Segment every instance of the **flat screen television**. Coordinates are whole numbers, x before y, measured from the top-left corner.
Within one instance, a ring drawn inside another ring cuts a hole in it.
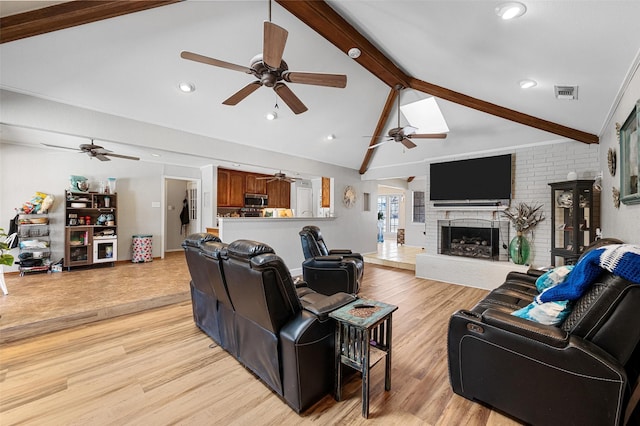
[[[512,183],[512,154],[437,163],[431,163],[430,168],[430,201],[471,201],[510,200]]]

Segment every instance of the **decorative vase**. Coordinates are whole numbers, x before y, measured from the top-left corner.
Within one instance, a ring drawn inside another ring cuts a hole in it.
[[[512,260],[516,264],[523,265],[527,263],[530,253],[530,245],[526,237],[521,233],[523,232],[518,232],[516,236],[512,239],[509,245],[509,254]]]

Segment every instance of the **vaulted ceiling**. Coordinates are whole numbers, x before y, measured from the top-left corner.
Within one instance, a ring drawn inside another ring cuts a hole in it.
[[[346,89],[288,84],[310,110],[295,116],[271,89],[263,87],[232,108],[220,103],[253,79],[246,74],[180,59],[180,51],[187,50],[244,66],[262,49],[262,21],[268,19],[268,1],[67,2],[16,15],[15,3],[24,8],[30,2],[1,2],[0,88],[210,137],[213,141],[222,140],[329,163],[388,177],[405,177],[412,174],[407,165],[421,164],[439,158],[503,150],[570,139],[584,143],[595,143],[629,76],[638,67],[640,44],[636,29],[640,1],[528,1],[526,15],[511,21],[502,21],[494,12],[497,1],[279,1],[272,4],[272,21],[289,31],[284,57],[291,70],[347,74],[348,80]],[[417,140],[418,147],[410,150],[395,142],[368,149],[380,140],[370,136],[383,134],[396,124],[396,84],[408,88],[400,92],[402,105],[434,95],[451,131],[445,140]],[[578,100],[559,100],[554,97],[554,85],[578,85]],[[185,95],[176,88],[180,80],[194,83],[197,91]],[[2,138],[20,139],[20,132],[4,124]],[[537,80],[537,86],[524,91],[518,84],[523,79]],[[278,104],[278,120],[268,121],[263,117]],[[354,46],[363,53],[355,60],[346,54]],[[136,140],[122,140],[123,145],[136,145]]]

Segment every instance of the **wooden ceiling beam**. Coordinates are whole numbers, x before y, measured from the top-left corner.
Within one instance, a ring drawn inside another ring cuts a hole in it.
[[[384,128],[394,107],[398,95],[399,97],[399,91],[392,87],[388,96],[370,142],[369,147],[380,142],[379,138],[375,136],[383,135]],[[359,171],[360,175],[366,172],[373,157],[374,152],[376,148],[368,148]]]
[[[409,86],[411,88],[451,102],[515,122],[588,144],[599,143],[599,136],[591,134],[513,110],[439,86],[417,79],[411,78]]]
[[[350,49],[356,47],[361,51],[360,57],[353,59],[389,86],[394,87],[399,84],[404,87],[408,86],[410,77],[388,58],[363,35],[325,2],[314,0],[310,1],[302,0],[276,0],[280,5],[347,55]]]
[[[136,0],[82,1],[78,0],[58,4],[23,13],[8,16],[0,18],[0,44],[88,23],[179,2],[180,0]]]

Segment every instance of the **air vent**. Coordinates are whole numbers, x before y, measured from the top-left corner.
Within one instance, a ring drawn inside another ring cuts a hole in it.
[[[554,85],[555,91],[555,95],[556,99],[573,100],[578,100],[578,86],[568,86],[562,85],[564,86]]]

